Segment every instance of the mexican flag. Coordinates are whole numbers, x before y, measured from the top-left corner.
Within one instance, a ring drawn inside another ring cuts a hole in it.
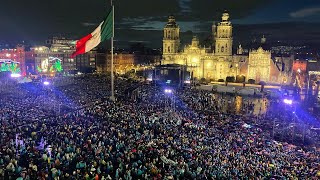
[[[77,41],[76,44],[76,50],[72,55],[71,57],[74,58],[76,55],[83,54],[90,51],[91,50],[100,44],[100,42],[105,41],[103,40],[110,39],[113,35],[113,13],[111,9],[106,19],[100,23],[98,27],[91,33]]]

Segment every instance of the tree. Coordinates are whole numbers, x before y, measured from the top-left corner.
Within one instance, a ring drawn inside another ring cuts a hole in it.
[[[200,81],[201,84],[207,84],[207,80],[205,78],[201,78]]]
[[[227,76],[226,78],[226,82],[234,82],[235,81],[235,77],[233,76]]]
[[[249,79],[248,82],[250,84],[255,84],[255,80],[253,79]]]
[[[264,88],[264,87],[266,84],[266,82],[262,81],[261,82],[260,80],[259,85],[261,85],[261,92],[263,92]]]
[[[241,75],[237,75],[236,78],[236,82],[239,83],[244,83],[245,81],[245,76]]]

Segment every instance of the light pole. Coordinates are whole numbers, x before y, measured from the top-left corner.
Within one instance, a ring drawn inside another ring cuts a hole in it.
[[[168,101],[170,98],[171,97],[172,97],[171,104],[172,105],[170,105],[174,112],[175,110],[175,103],[174,105],[175,101],[174,103],[173,90],[171,89],[166,89],[164,90],[165,94],[169,95],[168,96]]]
[[[303,134],[302,139],[303,137],[303,143],[305,143],[305,124],[303,124]]]
[[[274,140],[275,128],[275,124],[276,118],[274,118],[273,121],[273,127],[272,136]]]

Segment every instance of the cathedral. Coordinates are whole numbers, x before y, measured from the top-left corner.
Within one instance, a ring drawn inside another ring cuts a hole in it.
[[[275,83],[279,84],[288,83],[288,73],[283,72],[281,67],[272,59],[270,51],[264,50],[261,46],[256,49],[251,49],[247,55],[244,55],[241,45],[237,48],[237,52],[233,54],[233,29],[232,24],[229,18],[229,13],[225,11],[222,15],[221,22],[212,25],[212,29],[213,43],[211,47],[204,47],[200,46],[199,40],[195,35],[190,44],[181,49],[180,44],[180,29],[173,16],[169,16],[168,21],[164,28],[163,47],[163,57],[161,63],[163,65],[178,65],[186,67],[186,70],[195,78],[200,79],[204,78],[213,81],[226,81],[226,77],[233,77],[235,81],[242,82],[247,81],[251,79],[258,83],[262,81],[269,83]],[[265,42],[265,37],[261,39]]]

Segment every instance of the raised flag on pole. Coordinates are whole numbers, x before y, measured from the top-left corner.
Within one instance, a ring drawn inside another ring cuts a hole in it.
[[[91,50],[97,46],[103,41],[109,39],[113,36],[113,14],[112,10],[111,10],[105,20],[101,22],[97,28],[91,33],[77,41],[76,44],[76,50],[72,55],[71,57],[74,58],[76,55],[83,54],[90,51]]]

